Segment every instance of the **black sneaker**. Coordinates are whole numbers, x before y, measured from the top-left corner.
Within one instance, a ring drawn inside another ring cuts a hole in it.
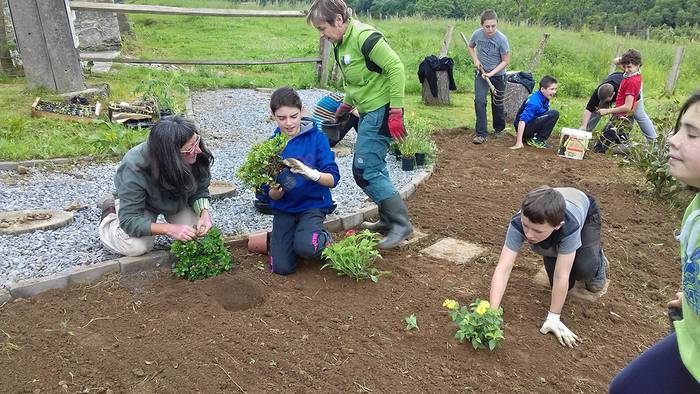
[[[585,282],[585,286],[587,290],[591,292],[597,293],[604,289],[607,278],[606,275],[606,271],[609,265],[608,261],[601,249],[601,257],[598,269],[595,275],[589,280]]]
[[[487,138],[488,137],[482,136],[475,136],[473,140],[473,143],[476,144],[482,144],[486,142]]]

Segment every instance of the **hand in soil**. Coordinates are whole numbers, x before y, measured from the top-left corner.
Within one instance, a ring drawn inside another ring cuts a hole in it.
[[[549,312],[547,317],[540,330],[541,334],[553,333],[557,338],[562,346],[568,346],[571,348],[578,345],[576,341],[580,339],[560,321],[560,315]]]
[[[195,227],[196,231],[196,236],[200,238],[205,236],[212,227],[211,217],[210,219],[209,211],[205,209],[200,213],[200,217],[198,222]]]
[[[509,148],[509,149],[514,150],[523,148],[523,144],[521,143],[522,144],[517,144],[510,147]]]
[[[676,308],[681,309],[682,307],[682,301],[683,293],[681,292],[677,292],[676,294],[676,298],[672,300],[667,303],[667,308]]]

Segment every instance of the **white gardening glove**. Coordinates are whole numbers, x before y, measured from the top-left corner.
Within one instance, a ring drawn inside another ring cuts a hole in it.
[[[290,168],[291,172],[301,175],[307,179],[316,182],[320,179],[321,173],[317,170],[309,167],[298,160],[293,158],[288,158],[282,161],[286,165]]]
[[[572,348],[578,345],[576,341],[580,339],[560,321],[560,315],[550,312],[549,311],[547,317],[540,330],[541,334],[553,333],[557,338],[562,346],[566,345]]]

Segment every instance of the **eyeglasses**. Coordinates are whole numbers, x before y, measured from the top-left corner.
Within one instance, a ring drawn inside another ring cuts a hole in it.
[[[199,146],[200,140],[201,138],[199,134],[195,134],[196,136],[196,138],[194,142],[190,148],[185,150],[180,150],[180,153],[185,155],[189,155],[195,152],[195,151]]]

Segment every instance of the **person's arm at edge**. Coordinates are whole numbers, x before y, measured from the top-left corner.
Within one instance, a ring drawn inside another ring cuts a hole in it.
[[[513,251],[504,245],[501,252],[497,266],[492,277],[490,290],[489,301],[492,308],[497,309],[500,305],[504,295],[514,263],[519,252]]]
[[[565,302],[568,291],[569,278],[575,257],[576,252],[566,254],[559,254],[557,257],[554,274],[551,297],[550,306],[549,311],[556,314],[561,314],[561,311]]]

